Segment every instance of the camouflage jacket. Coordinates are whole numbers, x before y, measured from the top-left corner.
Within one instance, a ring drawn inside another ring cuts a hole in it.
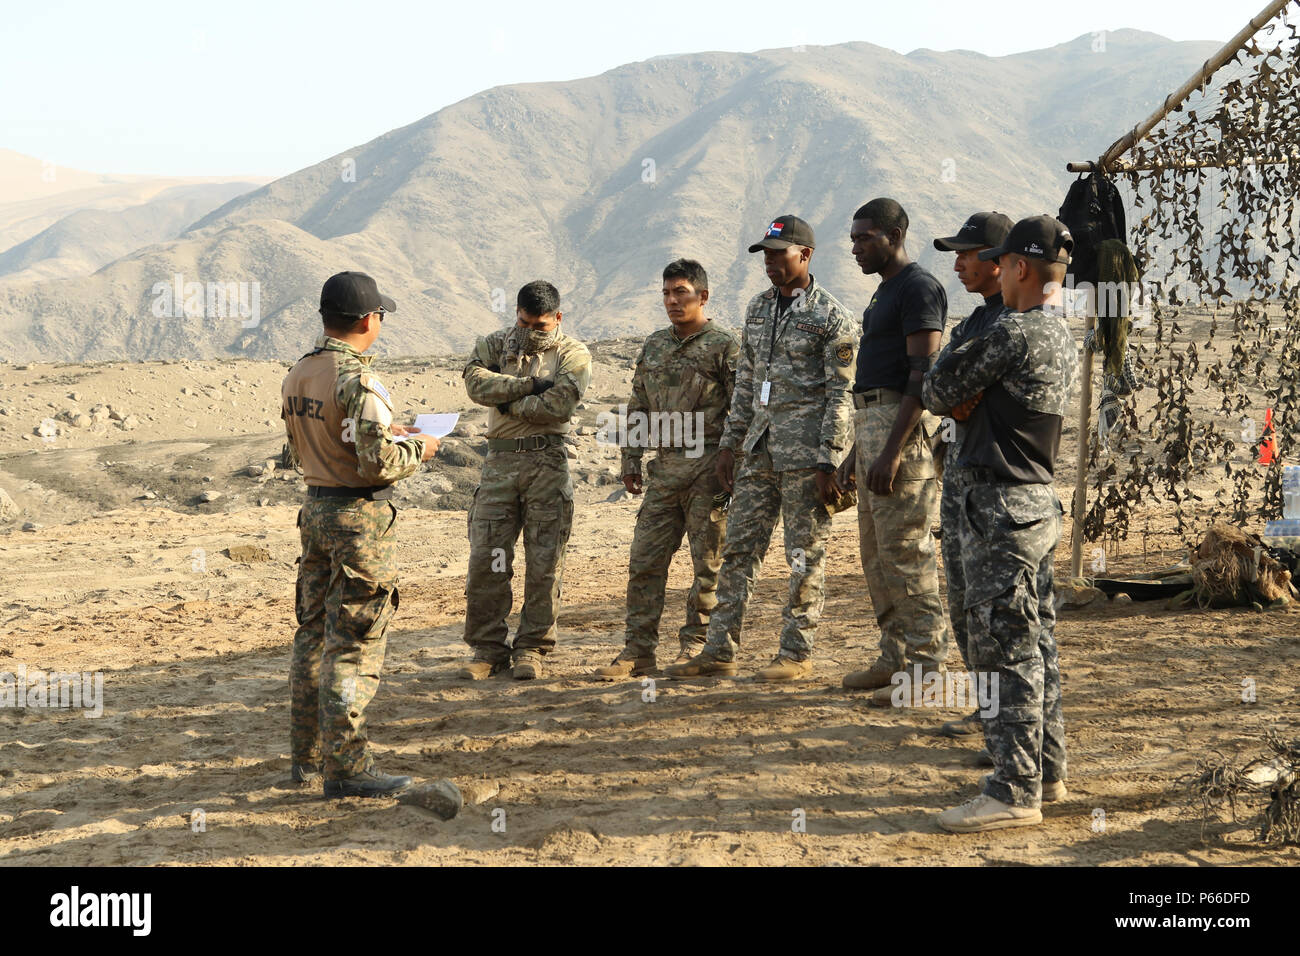
[[[469,399],[490,408],[486,438],[518,438],[541,434],[564,434],[570,432],[570,420],[591,379],[591,356],[585,345],[576,339],[561,333],[553,347],[526,360],[521,367],[503,371],[502,356],[509,329],[502,329],[478,339],[463,374]],[[552,380],[556,384],[539,395],[530,395],[533,377]],[[508,405],[508,414],[499,410],[499,405]]]
[[[924,377],[921,398],[927,410],[940,415],[978,395],[983,395],[969,420],[958,465],[990,466],[1001,481],[1050,481],[1062,425],[1079,371],[1078,348],[1060,309],[1037,307],[1027,312],[1005,312],[991,327],[942,355]]]
[[[710,321],[703,329],[685,339],[678,339],[672,327],[660,329],[648,336],[637,359],[632,384],[632,397],[626,409],[630,437],[635,415],[646,419],[650,413],[680,413],[684,416],[699,414],[702,428],[690,433],[708,449],[716,448],[723,432],[731,401],[740,342],[735,333]],[[639,475],[646,444],[629,439],[622,446],[622,475]],[[663,434],[662,428],[656,428],[655,435]]]
[[[1002,301],[1002,297],[999,293],[991,304],[987,302],[977,307],[971,314],[956,325],[951,331],[949,340],[935,359],[935,363],[945,360],[950,353],[958,348],[966,341],[988,330],[1008,311]],[[967,427],[966,423],[953,421],[953,440],[947,444],[945,451],[945,465],[955,466],[960,454]]]
[[[360,485],[387,485],[413,474],[421,466],[424,443],[417,438],[403,442],[395,441],[391,430],[393,407],[391,396],[371,368],[373,356],[363,355],[346,342],[323,334],[315,341],[315,351],[302,359],[294,368],[325,353],[333,360],[335,379],[333,387],[334,408],[308,409],[313,414],[295,416],[289,395],[282,406],[291,466],[304,471],[304,454],[311,457],[309,471],[326,470],[326,475],[307,474],[309,483]],[[293,417],[305,420],[314,429],[295,440]],[[298,448],[299,440],[311,442],[313,448]],[[342,472],[356,470],[354,481]]]
[[[720,446],[748,454],[766,433],[770,453],[781,471],[813,467],[823,464],[839,465],[852,442],[852,389],[855,349],[861,333],[857,322],[841,303],[813,279],[784,315],[777,319],[778,294],[775,286],[753,298],[746,311],[732,402]],[[763,382],[771,383],[767,404],[763,404]]]

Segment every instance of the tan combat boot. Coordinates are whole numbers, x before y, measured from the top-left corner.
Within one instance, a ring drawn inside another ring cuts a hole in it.
[[[518,652],[515,656],[512,675],[515,680],[531,680],[543,677],[542,656],[538,651],[529,649]]]
[[[939,825],[948,832],[961,833],[983,832],[991,830],[1038,825],[1043,821],[1039,809],[1022,808],[1006,804],[986,794],[981,794],[958,806],[942,812],[938,818]]]
[[[675,663],[666,669],[665,675],[672,679],[676,679],[703,676],[735,676],[738,672],[738,664],[733,661],[722,662],[704,651],[681,663]]]
[[[655,655],[646,656],[631,648],[625,648],[614,660],[610,665],[599,667],[594,671],[594,676],[603,680],[618,680],[640,675],[655,669],[657,664]]]
[[[702,651],[705,645],[702,643],[695,643],[683,643],[676,658],[674,660],[673,664],[681,664],[687,662],[698,653]]]
[[[1043,781],[1042,786],[1042,792],[1041,799],[1043,803],[1058,802],[1064,799],[1068,794],[1064,781]],[[985,787],[993,775],[987,774],[981,778],[980,783],[981,788]]]
[[[482,680],[501,672],[509,667],[509,661],[500,661],[496,662],[476,657],[468,662],[458,670],[457,675],[458,679],[473,680]]]
[[[852,672],[843,677],[842,686],[846,689],[865,689],[872,690],[890,685],[892,676],[899,668],[879,659],[866,670]]]
[[[948,678],[946,668],[941,666],[936,669],[922,674],[918,680],[914,669],[910,668],[897,672],[905,676],[896,680],[892,675],[889,683],[876,689],[872,694],[869,703],[878,707],[903,706],[919,707],[924,705],[925,682],[931,672],[939,674],[938,701],[939,705],[943,704]],[[895,699],[901,702],[896,704]]]
[[[811,676],[813,665],[809,658],[802,661],[779,655],[770,664],[756,672],[754,680],[775,682],[782,681],[795,681],[805,679]]]

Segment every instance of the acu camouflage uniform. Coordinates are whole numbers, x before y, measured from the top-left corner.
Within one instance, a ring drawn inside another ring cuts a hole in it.
[[[950,628],[966,670],[970,671],[972,667],[967,648],[967,632],[964,607],[965,595],[965,579],[962,571],[959,527],[961,501],[970,482],[970,476],[957,465],[967,427],[967,423],[948,418],[941,424],[944,429],[952,429],[952,441],[946,441],[948,434],[944,432],[944,466],[940,504],[941,548],[944,564]],[[988,330],[1006,310],[999,292],[991,301],[979,307],[953,329],[949,340],[935,361],[942,361],[965,341]]]
[[[984,719],[985,741],[996,766],[984,793],[1016,807],[1038,808],[1043,781],[1065,781],[1067,768],[1058,654],[1054,631],[1053,555],[1061,533],[1063,511],[1048,474],[1045,482],[1009,481],[994,468],[972,467],[973,431],[999,389],[1029,415],[1064,417],[1078,370],[1078,351],[1060,311],[1039,307],[1023,313],[1007,313],[985,334],[968,340],[935,364],[923,382],[923,402],[938,415],[984,392],[968,423],[967,445],[961,453],[955,479],[963,483],[957,526],[965,584],[964,604],[971,667],[998,674],[997,715]],[[1004,457],[1015,436],[993,434],[993,457]]]
[[[564,559],[573,517],[573,489],[563,437],[570,432],[570,419],[591,379],[591,355],[582,343],[557,331],[554,344],[532,356],[514,353],[520,330],[512,327],[479,339],[463,375],[470,400],[490,407],[487,432],[489,449],[469,512],[470,557],[466,585],[467,608],[464,638],[478,659],[501,665],[511,657],[507,622],[513,599],[511,584],[516,541],[522,529],[526,561],[523,603],[512,651],[535,650],[544,655],[555,648]],[[530,395],[533,377],[555,381],[554,386],[538,395]]]
[[[715,474],[717,452],[731,402],[739,343],[736,334],[711,322],[684,340],[677,337],[673,328],[659,329],[648,337],[637,360],[626,417],[629,430],[638,421],[647,425],[653,416],[659,441],[657,456],[648,463],[643,503],[638,511],[630,556],[626,622],[626,645],[641,657],[655,656],[669,567],[685,533],[689,540],[695,578],[687,600],[685,625],[678,631],[682,649],[694,655],[705,641],[710,615],[717,603],[716,590],[727,520],[724,513],[713,519],[714,496],[722,491]],[[645,444],[629,432],[622,453],[622,475],[640,475]],[[681,418],[681,432],[674,421],[672,435],[684,438],[680,445],[665,444],[669,435],[666,414]]]
[[[732,661],[741,637],[745,610],[778,518],[783,521],[786,555],[791,574],[780,639],[780,656],[802,661],[810,657],[824,601],[824,555],[832,518],[819,497],[815,477],[818,465],[838,466],[850,446],[852,427],[851,387],[859,325],[841,303],[810,276],[810,284],[779,318],[776,287],[756,296],[747,307],[732,402],[720,446],[734,451],[739,458],[718,586],[718,604],[709,622],[706,653],[720,661]],[[769,401],[762,403],[762,382],[770,382]]]
[[[299,764],[322,765],[326,779],[335,780],[365,771],[369,764],[365,711],[378,689],[386,647],[386,628],[399,603],[398,576],[395,559],[397,510],[391,501],[354,497],[309,497],[297,515],[302,547],[296,586],[296,617],[299,625],[294,637],[290,676],[292,758]],[[282,410],[292,461],[303,468],[308,485],[363,488],[388,485],[415,472],[420,466],[425,444],[417,438],[400,443],[392,440],[392,398],[370,368],[372,359],[338,339],[321,335],[314,351],[301,359],[284,381]]]

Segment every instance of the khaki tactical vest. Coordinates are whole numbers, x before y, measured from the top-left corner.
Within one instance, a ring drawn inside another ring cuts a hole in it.
[[[338,401],[339,371],[340,359],[346,359],[345,353],[331,348],[304,356],[283,380],[282,393],[284,420],[303,468],[305,481],[308,486],[363,487],[367,485],[360,475],[355,443],[356,422],[345,418],[345,410]]]

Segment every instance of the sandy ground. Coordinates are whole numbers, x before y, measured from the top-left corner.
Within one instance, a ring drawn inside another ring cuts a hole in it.
[[[476,464],[473,424],[408,492],[401,520],[402,600],[391,634],[383,685],[368,714],[383,769],[427,779],[449,776],[483,798],[450,823],[391,800],[329,802],[289,783],[287,676],[299,487],[294,475],[246,476],[245,467],[279,451],[277,408],[281,363],[0,367],[0,484],[23,511],[0,531],[0,671],[103,671],[103,716],[58,709],[0,709],[0,862],[8,864],[1070,864],[1298,864],[1300,849],[1263,850],[1244,826],[1203,827],[1184,807],[1174,781],[1211,750],[1254,753],[1270,727],[1298,736],[1300,611],[1167,611],[1158,605],[1106,603],[1062,613],[1059,627],[1071,768],[1068,799],[1045,808],[1043,826],[983,835],[948,836],[934,822],[937,812],[977,793],[976,746],[936,734],[959,710],[874,708],[838,684],[843,674],[872,660],[878,635],[858,561],[854,516],[837,516],[813,680],[786,686],[754,683],[749,676],[775,653],[786,574],[778,532],[750,611],[739,679],[601,683],[586,676],[619,649],[634,501],[609,501],[611,457],[587,435],[575,447],[579,505],[568,560],[559,649],[539,682],[458,682],[466,545],[464,503]],[[390,382],[415,410],[466,407],[455,362],[391,363]],[[20,435],[74,402],[83,410],[103,401],[153,419],[130,431],[71,427],[52,443]],[[1166,521],[1156,515],[1150,529],[1109,552],[1109,573],[1155,569],[1180,556]],[[627,376],[626,347],[606,348],[582,421],[619,399]],[[690,577],[681,554],[673,565],[664,632],[669,657]],[[1059,492],[1067,497],[1074,449],[1067,439]],[[1241,701],[1245,678],[1256,681],[1256,702]],[[1058,553],[1058,571],[1068,565],[1068,534]],[[204,489],[222,492],[212,504],[196,500]]]

